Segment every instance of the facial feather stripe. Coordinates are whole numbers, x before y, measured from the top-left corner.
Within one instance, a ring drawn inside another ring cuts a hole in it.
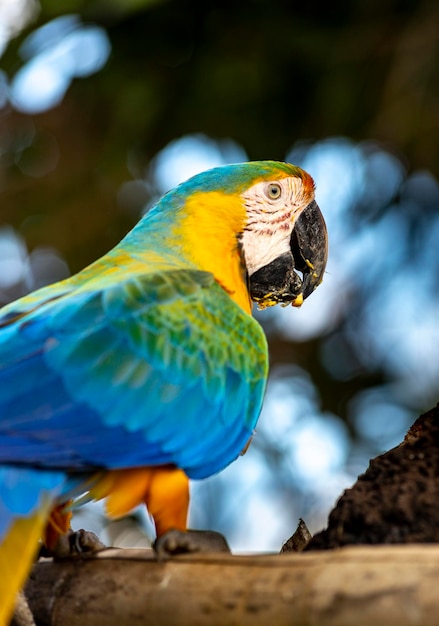
[[[248,217],[246,225],[241,237],[247,269],[250,275],[284,253],[290,250],[290,239],[295,220],[312,200],[314,196],[314,189],[308,185],[304,185],[302,180],[297,177],[287,177],[273,182],[280,188],[280,195],[276,198],[269,198],[268,191],[272,182],[259,182],[242,194]]]

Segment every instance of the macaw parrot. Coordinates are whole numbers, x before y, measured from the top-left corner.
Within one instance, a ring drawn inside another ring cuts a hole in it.
[[[74,276],[31,293],[0,310],[0,624],[8,624],[16,596],[29,571],[41,537],[51,546],[68,530],[75,500],[105,499],[109,516],[121,516],[143,502],[154,520],[158,537],[174,527],[185,532],[189,500],[188,479],[201,479],[220,471],[239,456],[252,436],[261,408],[268,371],[267,343],[262,328],[252,316],[252,300],[262,308],[278,303],[299,306],[322,281],[327,255],[327,235],[324,220],[314,198],[314,182],[308,173],[289,163],[259,161],[219,167],[194,176],[166,194],[113,250]]]

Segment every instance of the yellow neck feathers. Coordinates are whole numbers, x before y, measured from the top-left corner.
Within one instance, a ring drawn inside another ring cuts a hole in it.
[[[185,207],[185,216],[179,223],[174,232],[181,244],[184,255],[193,261],[195,265],[201,269],[212,273],[218,282],[235,302],[247,312],[251,313],[251,302],[247,288],[244,271],[238,247],[238,234],[243,230],[246,220],[246,211],[239,196],[216,192],[196,192],[187,199]]]

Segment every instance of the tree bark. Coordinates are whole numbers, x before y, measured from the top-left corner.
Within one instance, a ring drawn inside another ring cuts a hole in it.
[[[405,545],[349,547],[331,551],[276,555],[238,556],[224,555],[198,555],[184,556],[158,563],[150,550],[110,549],[84,560],[54,562],[50,559],[42,560],[35,565],[26,589],[30,606],[39,625],[66,626],[136,626],[141,624],[195,626],[206,624],[213,626],[301,625],[356,626],[384,623],[388,626],[437,625],[439,610],[439,545]]]
[[[418,418],[408,431],[403,441],[396,447],[370,461],[368,469],[361,475],[353,486],[344,492],[329,515],[327,528],[314,536],[306,546],[306,550],[333,549],[349,545],[370,544],[406,544],[439,543],[439,510],[438,503],[439,481],[439,404]]]

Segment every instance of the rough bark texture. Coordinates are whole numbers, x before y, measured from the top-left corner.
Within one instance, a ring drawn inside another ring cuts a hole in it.
[[[184,556],[165,562],[157,562],[148,550],[108,550],[84,561],[54,562],[47,560],[36,564],[27,588],[29,603],[39,625],[66,626],[139,626],[144,624],[186,626],[190,625],[229,626],[286,625],[365,626],[370,624],[436,626],[439,612],[439,546],[369,546],[322,552],[267,556]]]
[[[439,541],[439,409],[436,407],[417,419],[400,445],[386,453],[372,460],[366,472],[360,476],[354,486],[342,495],[329,517],[327,529],[315,535],[307,546],[306,550],[330,549],[347,545],[360,544],[426,543]]]
[[[282,545],[280,553],[297,552],[302,552],[312,539],[312,536],[304,520],[300,518],[297,528],[293,535]]]

